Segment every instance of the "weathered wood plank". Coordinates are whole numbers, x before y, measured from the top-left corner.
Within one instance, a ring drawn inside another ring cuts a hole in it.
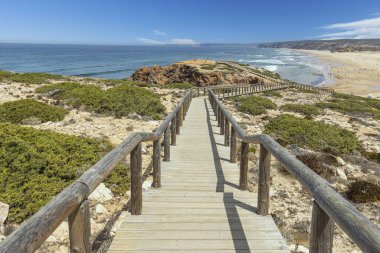
[[[130,156],[131,162],[130,160],[131,178],[131,214],[136,215],[140,215],[142,210],[142,161],[141,144],[138,144],[134,150],[133,149]]]

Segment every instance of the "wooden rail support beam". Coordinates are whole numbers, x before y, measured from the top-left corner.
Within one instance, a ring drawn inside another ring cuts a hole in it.
[[[230,130],[230,125],[228,120],[226,116],[225,118],[225,122],[224,120],[225,125],[224,138],[224,144],[225,146],[229,146]]]
[[[131,214],[134,215],[140,215],[142,211],[142,160],[141,143],[139,143],[131,152],[130,156],[131,178]]]
[[[176,134],[179,135],[180,133],[180,110],[178,110],[175,117],[176,121],[176,125],[175,123],[176,129]]]
[[[174,117],[171,121],[170,129],[171,135],[171,144],[172,146],[176,146],[176,117]]]
[[[311,225],[310,242],[310,253],[332,253],[333,243],[334,227],[334,223],[332,219],[324,212],[318,204],[314,200],[313,204],[312,215]]]
[[[72,253],[88,253],[92,252],[90,241],[91,230],[89,202],[86,198],[75,210],[75,211],[70,214],[68,218],[69,227],[70,251]]]
[[[248,159],[249,147],[249,143],[242,142],[241,145],[241,149],[240,168],[240,172],[239,189],[242,190],[247,190],[248,188],[248,181],[247,177],[248,171]]]
[[[164,133],[164,161],[168,162],[169,160],[170,162],[170,138],[173,137],[173,132],[174,134],[174,138],[176,137],[175,132],[168,127],[167,128]]]
[[[257,213],[260,215],[268,215],[269,209],[269,203],[270,181],[270,174],[271,156],[270,152],[261,144],[260,143],[260,148],[259,169],[259,173],[258,196],[258,208]]]
[[[160,188],[161,186],[161,141],[160,139],[158,140],[153,141],[153,158],[152,156],[153,162],[153,180],[152,187],[156,188]],[[169,140],[169,139],[166,133],[169,129],[168,127],[165,131],[164,144],[165,146],[168,145],[170,149]]]
[[[230,150],[230,162],[232,163],[236,163],[236,149],[237,135],[235,130],[233,126],[231,126],[231,133]]]

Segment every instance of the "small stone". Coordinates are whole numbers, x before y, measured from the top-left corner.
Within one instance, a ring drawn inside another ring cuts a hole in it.
[[[102,205],[101,204],[97,204],[95,208],[95,212],[99,214],[103,214],[108,213],[107,209]]]
[[[336,158],[337,163],[341,166],[342,166],[346,165],[345,161],[340,157],[338,155]]]
[[[107,188],[104,184],[105,183],[102,183],[90,194],[89,199],[92,200],[99,201],[97,202],[103,203],[103,202],[111,200],[113,197],[113,195],[110,189]]]
[[[343,170],[338,168],[336,171],[339,177],[344,180],[347,180],[347,177],[344,171]]]
[[[304,253],[309,253],[309,249],[305,247],[302,245],[298,245],[297,250],[297,252]]]
[[[134,129],[134,127],[132,126],[127,126],[126,129],[128,131],[133,131]]]
[[[144,191],[145,191],[151,188],[152,182],[150,181],[144,181],[142,187]]]
[[[61,245],[57,250],[57,251],[54,252],[58,253],[69,253],[69,248],[66,246],[65,245]]]
[[[0,232],[3,233],[4,233],[5,228],[4,227],[4,223],[8,216],[9,212],[9,205],[5,203],[0,202]]]
[[[128,118],[137,120],[141,120],[143,118],[141,116],[134,112],[130,113],[127,115]]]
[[[337,191],[342,192],[346,192],[348,189],[349,188],[345,185],[340,183],[336,183],[335,187]]]

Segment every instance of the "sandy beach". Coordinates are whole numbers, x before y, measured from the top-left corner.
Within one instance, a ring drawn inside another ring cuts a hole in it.
[[[375,97],[380,97],[380,52],[346,52],[332,53],[329,51],[305,50],[298,50],[304,53],[315,56],[330,65],[331,69],[331,73],[335,83],[331,84],[332,88],[339,92],[350,94],[352,93],[356,95],[367,96],[371,94]]]

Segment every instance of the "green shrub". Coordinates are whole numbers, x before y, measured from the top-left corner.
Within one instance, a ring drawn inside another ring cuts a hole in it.
[[[283,97],[280,92],[276,91],[266,91],[262,93],[264,94],[262,95],[272,97],[283,98]]]
[[[31,99],[25,99],[21,100],[15,101],[5,103],[0,105],[0,122],[9,122],[18,124],[23,123],[29,119],[35,119],[41,122],[54,121],[59,121],[63,120],[68,111],[59,107],[53,106]]]
[[[280,107],[280,109],[286,111],[290,111],[302,114],[308,116],[314,115],[318,115],[320,113],[320,109],[317,107],[313,105],[301,104],[285,104]]]
[[[202,66],[201,64],[201,69],[204,70],[214,70],[216,68],[216,64],[203,64]]]
[[[32,215],[77,178],[91,166],[99,160],[102,153],[109,151],[112,147],[108,141],[60,134],[49,131],[37,130],[29,127],[25,127],[14,125],[7,123],[0,123],[0,201],[10,205],[10,211],[8,220],[12,222],[21,222]],[[121,189],[125,190],[128,186],[128,179],[120,180],[119,177],[124,176],[127,169],[123,170],[119,169],[110,174],[110,180],[105,183],[109,185],[116,181],[115,189],[118,193]]]
[[[329,148],[335,150],[339,153],[350,153],[361,148],[361,144],[353,132],[335,126],[300,118],[290,115],[285,114],[277,117],[269,121],[269,122],[265,127],[265,133],[272,135],[275,138],[279,138],[284,139],[287,143],[294,144],[317,151],[323,151]]]
[[[63,80],[67,79],[67,78],[63,76],[45,73],[16,73],[5,71],[0,71],[0,81],[16,82],[30,84],[37,84],[50,83],[50,80]]]
[[[239,111],[253,115],[258,115],[266,113],[266,109],[276,109],[277,107],[275,103],[274,103],[269,99],[263,97],[257,96],[246,96],[242,97],[237,97],[233,99],[239,103],[238,108]]]
[[[364,181],[358,181],[350,184],[346,193],[348,198],[354,202],[359,203],[364,203],[380,201],[380,186],[376,184],[370,182]]]
[[[41,87],[35,90],[39,93],[45,93],[51,91],[57,91],[54,96],[55,98],[64,100],[70,105],[77,108],[82,107],[87,110],[107,115],[113,115],[117,117],[125,116],[133,112],[143,115],[149,116],[158,120],[165,111],[165,108],[160,101],[159,96],[146,89],[125,84],[105,90],[92,85],[83,85],[76,83],[62,83],[60,84],[53,84]]]
[[[367,98],[358,96],[351,95],[340,93],[333,93],[332,95],[333,99],[328,102],[322,103],[317,103],[316,106],[323,108],[328,108],[332,110],[338,111],[345,114],[354,114],[359,115],[363,114],[372,116],[376,119],[380,118],[380,100]]]
[[[373,152],[363,151],[360,153],[369,160],[370,160],[380,163],[380,153]]]
[[[296,91],[302,93],[317,94],[318,94],[320,93],[316,90],[311,89],[311,90],[309,89],[297,88]]]
[[[194,86],[192,84],[185,82],[183,83],[171,83],[163,86],[163,88],[176,89],[190,89]]]
[[[258,74],[260,74],[266,76],[270,78],[277,79],[281,79],[281,77],[278,73],[274,72],[264,69],[261,70],[252,68],[253,69],[249,69],[252,71]]]
[[[134,81],[126,79],[101,79],[96,81],[100,84],[102,84],[108,86],[114,86],[112,87],[123,85],[128,85],[142,87],[151,87],[155,86],[154,84],[146,83],[139,81]]]

